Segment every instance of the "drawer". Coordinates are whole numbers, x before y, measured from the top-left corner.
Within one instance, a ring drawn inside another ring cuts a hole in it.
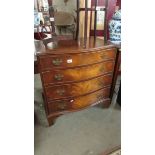
[[[109,88],[105,88],[90,94],[82,96],[75,98],[73,98],[65,100],[59,100],[48,103],[48,109],[49,114],[55,112],[68,111],[81,109],[94,104],[101,103],[103,100],[104,99],[108,98],[110,93],[110,88],[108,87]]]
[[[48,70],[52,68],[65,68],[70,67],[81,66],[95,63],[104,61],[105,60],[111,59],[115,59],[116,52],[115,48],[111,48],[113,49],[100,50],[93,52],[88,52],[69,54],[61,54],[55,55],[57,54],[43,56],[39,56],[39,60],[40,68],[41,71]]]
[[[108,75],[101,76],[90,80],[79,82],[69,84],[65,84],[61,85],[51,86],[45,87],[45,91],[47,98],[48,102],[49,100],[60,99],[65,98],[78,96],[86,94],[97,90],[101,89],[106,86],[111,85],[112,79],[112,74],[108,74]]]
[[[68,83],[78,81],[92,79],[90,78],[96,77],[102,75],[106,73],[110,73],[113,72],[114,66],[114,61],[106,61],[101,63],[100,63],[83,67],[79,67],[72,69],[67,69],[63,70],[59,69],[52,70],[50,71],[42,72],[42,78],[44,86],[47,86],[49,84],[55,84]]]

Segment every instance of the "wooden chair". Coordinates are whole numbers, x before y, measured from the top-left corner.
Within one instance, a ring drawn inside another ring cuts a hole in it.
[[[79,31],[79,24],[78,24],[80,20],[80,12],[83,12],[81,11],[85,12],[85,18],[84,35],[85,41],[86,43],[87,35],[87,28],[88,24],[87,21],[88,15],[88,11],[92,11],[90,12],[94,11],[95,15],[94,22],[94,38],[96,38],[97,21],[97,0],[95,0],[95,8],[88,8],[88,2],[89,1],[85,0],[85,8],[80,8],[79,0],[77,0],[77,26],[76,35],[76,39],[78,39]],[[107,18],[107,14],[108,4],[108,0],[105,0],[105,7],[101,10],[99,11],[105,11],[104,30],[104,41],[106,44],[107,40],[107,31],[108,27]]]
[[[74,39],[75,27],[76,29],[75,17],[71,14],[67,12],[60,11],[56,11],[58,12],[55,12],[54,16],[55,20],[55,25],[59,30],[60,36],[62,31],[60,31],[64,28],[65,30],[69,30],[72,34],[73,35],[73,39]]]
[[[88,0],[85,0],[85,6],[84,8],[80,8],[79,0],[75,1],[77,2],[77,8],[76,13],[77,11],[77,17],[76,21],[77,25],[75,37],[76,41],[78,39],[79,31],[79,26],[80,16],[80,12],[85,12],[84,27],[84,46],[86,46],[87,36],[87,31],[88,23],[87,21],[88,17],[88,13],[90,10],[90,12],[94,11],[95,15],[94,22],[94,37],[96,40],[97,33],[96,35],[97,23],[97,0],[95,0],[95,8],[88,8]],[[105,0],[105,7],[101,9],[103,10],[101,11],[105,11],[104,26],[104,41],[106,44],[107,40],[107,32],[108,28],[107,17],[108,1],[109,0]],[[51,21],[52,30],[51,34],[55,34],[55,22],[53,21]],[[52,11],[52,7],[51,7],[49,12],[50,16],[50,17],[54,18],[54,12]],[[46,44],[50,42],[54,40],[53,39],[53,38],[45,40],[44,41],[46,47],[48,45]],[[51,0],[49,4],[49,5],[52,4]],[[55,40],[56,40],[56,36],[54,39]]]

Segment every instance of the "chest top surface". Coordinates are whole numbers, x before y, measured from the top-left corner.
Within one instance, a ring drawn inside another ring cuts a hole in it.
[[[68,53],[72,54],[77,53],[88,52],[93,51],[97,49],[106,49],[110,48],[115,47],[113,44],[109,43],[109,42],[105,44],[104,41],[104,40],[98,38],[94,39],[94,37],[89,37],[91,38],[88,38],[86,43],[86,47],[84,47],[84,39],[82,38],[78,40],[63,40],[59,41],[56,43],[54,43],[54,48],[52,49],[47,49],[36,54],[38,55],[55,54],[63,54]]]

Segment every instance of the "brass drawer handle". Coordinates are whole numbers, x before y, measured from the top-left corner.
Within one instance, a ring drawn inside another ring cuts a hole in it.
[[[54,75],[55,80],[61,81],[64,76],[60,74],[55,74],[57,75]]]
[[[62,59],[57,58],[53,60],[52,61],[53,65],[57,66],[61,65],[62,61]]]
[[[65,90],[63,89],[59,89],[56,91],[58,95],[59,94],[61,96],[63,96],[65,92]]]
[[[67,106],[65,102],[59,102],[58,107],[59,109],[64,110]]]

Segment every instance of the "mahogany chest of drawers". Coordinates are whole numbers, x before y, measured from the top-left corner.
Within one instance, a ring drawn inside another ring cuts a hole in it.
[[[45,103],[45,107],[48,121],[50,126],[55,119],[55,118],[65,113],[70,112],[77,111],[102,102],[105,107],[109,106],[111,100],[112,88],[114,84],[114,75],[116,60],[116,56],[117,52],[116,48],[112,45],[104,45],[103,40],[90,38],[88,40],[86,48],[83,47],[83,40],[78,41],[60,41],[55,49],[51,50],[47,50],[37,54],[37,58],[43,87],[43,95]]]

